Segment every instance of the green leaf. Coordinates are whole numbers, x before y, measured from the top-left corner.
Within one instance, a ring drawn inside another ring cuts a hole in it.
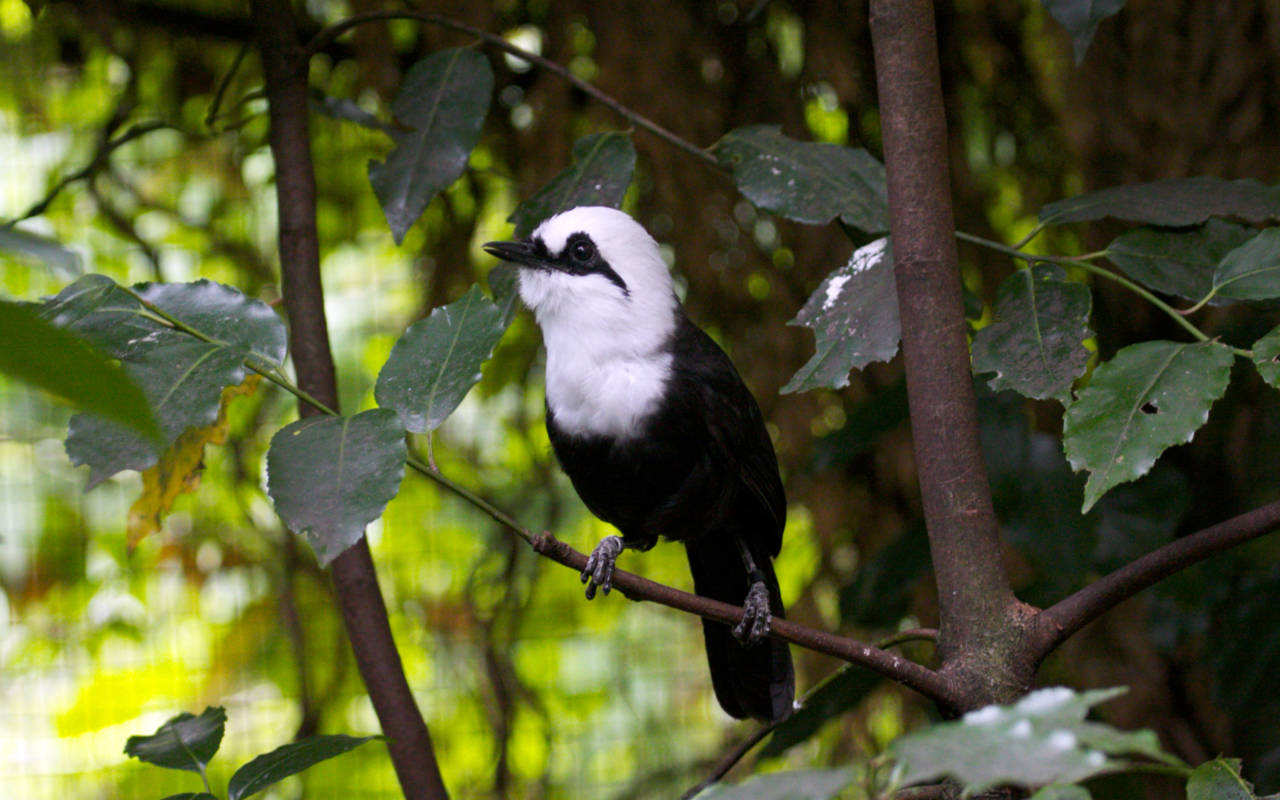
[[[131,757],[163,767],[201,773],[218,750],[223,736],[226,719],[225,709],[221,707],[208,707],[201,715],[197,716],[184,712],[170,719],[149,736],[130,736],[126,743],[124,753]]]
[[[760,758],[771,758],[782,754],[792,747],[805,741],[818,732],[828,721],[840,717],[860,704],[871,691],[882,683],[880,676],[861,667],[846,666],[814,690],[799,709],[775,728],[760,754]]]
[[[1280,297],[1280,228],[1268,228],[1227,254],[1218,265],[1213,277],[1213,289],[1217,294],[1235,299],[1258,300]]]
[[[827,143],[804,142],[788,138],[775,125],[752,125],[732,130],[715,145],[715,154],[723,164],[732,168],[735,185],[755,205],[789,219],[808,224],[825,224],[838,217],[846,224],[868,233],[884,233],[889,227],[884,167],[866,151]]]
[[[1104,19],[1120,11],[1125,4],[1125,0],[1041,0],[1042,4],[1054,19],[1065,28],[1072,39],[1074,56],[1077,65],[1082,62],[1099,23]]]
[[[967,795],[1001,783],[1031,786],[1078,782],[1113,770],[1125,764],[1113,757],[1137,753],[1146,755],[1154,735],[1137,739],[1116,730],[1120,737],[1108,738],[1094,729],[1109,727],[1083,721],[1090,707],[1126,691],[1122,688],[1078,693],[1058,687],[1034,691],[1012,706],[990,706],[966,714],[961,720],[939,724],[896,740],[889,751],[902,765],[901,784],[909,785],[951,777],[962,784]],[[1173,758],[1161,752],[1162,761]]]
[[[369,178],[397,243],[402,242],[405,235],[435,196],[460,176],[465,168],[471,151],[479,140],[492,95],[494,78],[488,60],[483,54],[471,49],[453,49],[433,53],[415,64],[406,75],[391,109],[396,120],[412,131],[399,136],[395,147],[384,162],[369,161]]]
[[[351,99],[331,96],[313,89],[311,96],[312,109],[335,119],[349,121],[371,130],[376,130],[396,138],[405,132],[394,125],[385,122],[370,112],[364,109]]]
[[[66,248],[59,242],[13,227],[0,227],[0,250],[30,256],[42,261],[63,275],[76,276],[83,274],[82,258],[75,252]]]
[[[377,736],[355,737],[344,735],[318,735],[282,746],[270,752],[258,756],[237,770],[231,777],[228,787],[229,800],[242,800],[290,776],[298,773],[320,762],[348,752],[374,739],[382,738]]]
[[[289,528],[307,538],[323,567],[360,539],[366,526],[379,517],[401,484],[407,452],[403,431],[395,411],[374,408],[351,417],[314,417],[296,421],[275,433],[267,455],[267,488],[277,512]]]
[[[833,271],[811,296],[791,324],[814,328],[817,352],[780,391],[784,393],[799,392],[821,387],[840,388],[847,385],[850,371],[861,368],[874,361],[888,361],[896,354],[901,333],[891,250],[888,238],[881,238],[855,251],[847,264]]]
[[[134,288],[143,298],[195,330],[223,343],[248,347],[252,357],[268,366],[277,367],[283,363],[287,350],[288,333],[284,322],[272,308],[260,300],[248,297],[237,289],[208,280],[199,280],[191,283],[173,284],[143,284]]]
[[[1256,341],[1252,347],[1253,361],[1258,372],[1266,382],[1276,388],[1280,388],[1280,327],[1277,327]]]
[[[1188,178],[1174,178],[1139,184],[1122,185],[1050,203],[1041,209],[1039,217],[1042,224],[1062,224],[1100,219],[1110,217],[1166,227],[1183,227],[1202,224],[1212,217],[1232,217],[1255,223],[1280,221],[1280,187],[1269,187],[1253,179],[1229,181],[1203,176]]]
[[[769,800],[828,800],[834,797],[853,781],[853,772],[848,769],[832,769],[780,772],[754,776],[738,785],[715,784],[696,796],[697,800]]]
[[[515,314],[518,298],[518,267],[505,261],[494,266],[488,274],[487,279],[494,302],[500,312],[500,323],[504,330],[509,326]]]
[[[433,310],[429,317],[410,326],[393,348],[378,377],[375,394],[379,406],[396,410],[405,429],[419,434],[433,430],[449,416],[481,377],[480,367],[490,356],[505,330],[502,311],[482,293],[476,284],[463,297],[453,303]]]
[[[189,342],[191,338],[178,332],[149,316],[138,300],[124,291],[109,278],[98,274],[89,274],[72,283],[44,305],[41,315],[55,325],[68,329],[86,338],[113,357],[126,360],[168,344]]]
[[[1188,441],[1207,419],[1211,405],[1226,389],[1233,360],[1232,349],[1216,342],[1185,344],[1163,341],[1150,341],[1123,348],[1112,360],[1096,368],[1090,383],[1065,410],[1063,441],[1067,457],[1075,471],[1088,470],[1083,509],[1086,513],[1108,489],[1147,473],[1165,448]]]
[[[1128,276],[1156,291],[1198,302],[1211,292],[1215,268],[1225,255],[1255,236],[1256,230],[1247,227],[1214,219],[1190,231],[1143,227],[1128,232],[1113,240],[1107,248],[1107,257]]]
[[[185,337],[185,341],[159,346],[142,357],[125,362],[125,372],[141,387],[162,427],[164,445],[168,446],[187,428],[209,426],[217,420],[223,387],[241,383],[245,376],[244,360],[249,353],[245,345],[228,346],[212,344]],[[159,449],[127,428],[93,415],[77,414],[71,420],[65,448],[73,464],[90,466],[89,489],[123,469],[143,470],[157,462]]]
[[[1037,399],[1053,397],[1064,403],[1070,402],[1070,389],[1074,380],[1084,373],[1090,355],[1082,342],[1092,334],[1087,325],[1091,307],[1091,293],[1084,285],[1066,280],[1066,271],[1059,266],[1042,262],[1027,270],[1017,270],[998,289],[994,321],[976,334],[972,347],[973,368],[976,373],[996,372],[989,384],[993,390],[1012,389],[1025,396]]]
[[[1053,784],[1044,787],[1031,796],[1030,800],[1091,800],[1091,795],[1085,788],[1077,785]]]
[[[1192,771],[1187,784],[1187,800],[1254,800],[1255,796],[1252,786],[1241,777],[1240,770],[1240,760],[1220,758],[1201,764]]]
[[[0,371],[19,379],[61,398],[82,411],[92,413],[120,424],[153,443],[159,444],[163,435],[143,392],[123,368],[80,337],[53,325],[38,315],[33,307],[0,301],[0,340],[6,344],[0,350]]]
[[[599,206],[620,207],[634,171],[636,153],[628,135],[620,132],[605,132],[585,136],[575,142],[572,152],[574,163],[534,195],[520,204],[508,219],[515,224],[515,236],[525,238],[544,220],[558,213],[579,206]]]

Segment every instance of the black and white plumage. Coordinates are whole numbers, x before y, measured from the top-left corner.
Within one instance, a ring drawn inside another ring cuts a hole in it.
[[[486,243],[487,252],[519,265],[519,295],[535,314],[546,344],[546,425],[557,457],[588,509],[623,533],[605,538],[595,549],[582,576],[590,599],[598,586],[608,593],[615,559],[624,548],[647,550],[661,537],[685,543],[697,594],[745,607],[748,614],[736,629],[704,619],[704,637],[716,697],[730,716],[778,720],[792,712],[795,675],[787,643],[768,637],[770,615],[783,616],[783,607],[771,559],[779,553],[787,508],[775,456],[759,407],[725,353],[685,315],[656,242],[628,214],[606,207],[578,207],[546,220],[526,241]]]

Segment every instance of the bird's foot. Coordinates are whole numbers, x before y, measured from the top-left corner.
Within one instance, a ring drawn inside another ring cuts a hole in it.
[[[755,645],[767,637],[771,629],[771,613],[768,589],[762,581],[755,581],[751,586],[743,603],[744,613],[742,620],[732,631],[733,636],[744,644],[750,646]]]
[[[606,596],[612,588],[611,582],[616,560],[625,547],[621,537],[612,534],[602,539],[591,553],[581,574],[581,581],[587,584],[585,595],[588,600],[593,599],[598,587]]]

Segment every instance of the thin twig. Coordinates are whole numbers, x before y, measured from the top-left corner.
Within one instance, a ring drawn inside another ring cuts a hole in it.
[[[432,13],[413,10],[379,10],[354,15],[322,30],[313,37],[305,49],[308,56],[318,53],[343,34],[353,28],[366,23],[399,19],[410,19],[435,25],[473,36],[498,49],[556,75],[637,126],[713,166],[721,166],[717,158],[708,151],[681,137],[626,106],[588,82],[579,78],[562,65],[509,43],[503,37],[465,23]]]
[[[687,791],[681,796],[681,800],[689,800],[713,784],[719,781],[749,752],[774,730],[784,720],[760,726],[745,739],[723,756],[714,766],[708,776]]]
[[[917,628],[897,632],[877,642],[876,646],[881,649],[887,649],[905,643],[915,641],[927,641],[936,645],[938,638],[938,630],[931,628]]]

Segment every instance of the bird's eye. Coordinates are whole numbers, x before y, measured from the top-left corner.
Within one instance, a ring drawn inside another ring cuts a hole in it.
[[[587,241],[578,241],[571,246],[570,251],[570,255],[575,261],[582,262],[587,262],[592,258],[595,252],[593,245]]]

